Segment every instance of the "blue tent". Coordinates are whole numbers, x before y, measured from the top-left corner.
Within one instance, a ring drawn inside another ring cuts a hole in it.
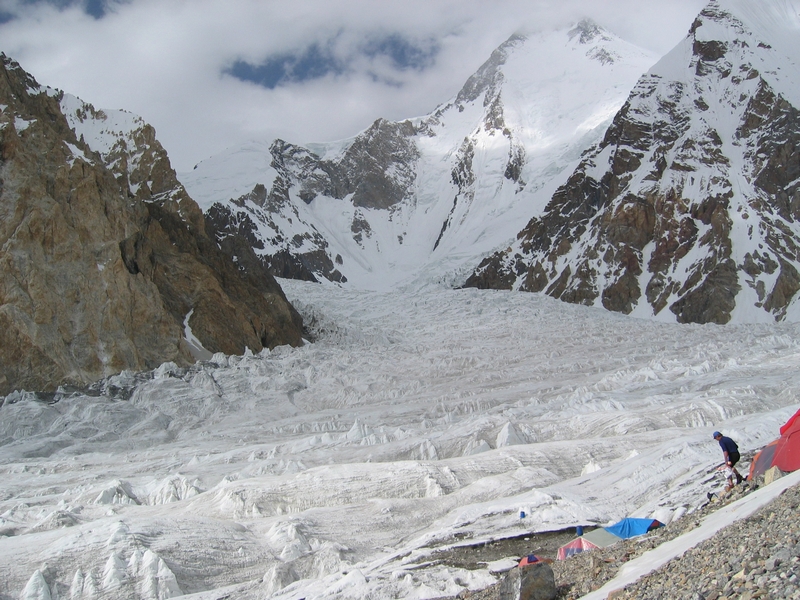
[[[613,525],[605,528],[607,532],[611,533],[621,538],[626,539],[642,535],[655,528],[662,526],[663,524],[656,520],[651,519],[633,518],[626,518]]]
[[[651,519],[626,518],[611,526],[603,528],[598,528],[588,532],[558,549],[558,560],[563,560],[575,554],[598,548],[604,548],[618,542],[622,539],[626,539],[642,535],[653,529],[664,525],[657,520]]]

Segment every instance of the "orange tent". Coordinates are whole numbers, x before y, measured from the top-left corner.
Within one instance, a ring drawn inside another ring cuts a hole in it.
[[[551,559],[539,557],[535,555],[531,554],[523,557],[518,564],[519,567],[522,567],[542,562],[547,563],[552,563],[553,561]]]

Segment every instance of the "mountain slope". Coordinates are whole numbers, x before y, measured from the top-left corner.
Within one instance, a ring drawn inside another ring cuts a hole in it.
[[[99,382],[92,395],[74,394],[48,404],[27,393],[0,397],[0,458],[4,482],[0,500],[0,595],[17,600],[38,569],[53,597],[154,599],[176,596],[237,599],[450,598],[494,583],[491,560],[550,548],[544,555],[555,556],[554,538],[570,541],[576,525],[607,525],[627,516],[696,523],[709,492],[719,492],[725,481],[716,470],[722,452],[710,435],[717,428],[737,441],[746,463],[752,452],[770,442],[800,404],[800,323],[778,323],[712,327],[659,323],[561,302],[543,295],[477,290],[392,290],[383,294],[286,280],[285,292],[319,333],[317,343],[244,357],[218,356],[185,369],[161,368],[150,374],[124,374]],[[177,583],[177,590],[157,588],[153,583]],[[517,544],[489,547],[504,538]]]
[[[268,273],[241,270],[206,236],[204,216],[179,183],[152,129],[128,113],[97,111],[77,99],[38,85],[17,63],[0,54],[0,248],[0,394],[18,388],[50,391],[63,384],[84,384],[125,369],[152,368],[167,360],[185,364],[216,351],[239,353],[287,343],[300,344],[300,320]]]
[[[554,189],[577,164],[581,151],[598,138],[638,77],[656,60],[653,56],[605,32],[587,20],[572,28],[527,36],[515,35],[500,46],[453,99],[429,115],[397,123],[380,120],[354,138],[340,142],[302,147],[278,140],[271,144],[255,142],[201,162],[193,171],[179,176],[214,226],[218,243],[236,253],[236,247],[252,247],[277,276],[349,282],[357,287],[379,289],[414,280],[442,280],[461,283],[480,258],[500,245],[511,242],[522,224],[541,210]]]
[[[507,288],[544,292],[557,298],[635,315],[684,322],[768,321],[800,318],[797,292],[800,288],[800,154],[800,20],[797,2],[768,1],[755,5],[739,0],[711,1],[694,22],[686,38],[640,79],[601,142],[589,151],[567,182],[556,191],[543,214],[531,220],[510,248],[486,259],[467,282],[467,286]]]

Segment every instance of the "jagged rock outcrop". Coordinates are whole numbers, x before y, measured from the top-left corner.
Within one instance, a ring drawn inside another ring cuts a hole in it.
[[[227,248],[249,245],[274,275],[312,280],[324,279],[359,286],[384,286],[386,281],[405,281],[417,271],[435,279],[463,282],[464,271],[497,246],[497,239],[510,240],[533,213],[531,207],[545,203],[537,197],[552,179],[571,172],[585,147],[600,138],[606,124],[639,75],[656,59],[585,20],[573,27],[545,34],[510,36],[468,80],[456,96],[428,115],[394,123],[381,118],[351,140],[301,147],[278,139],[270,144],[254,142],[204,161],[181,179],[209,217],[218,243]]]
[[[549,564],[542,562],[527,566],[514,568],[504,579],[499,586],[499,598],[512,600],[552,600],[556,597],[557,593],[553,571]]]
[[[106,114],[60,92],[41,87],[17,63],[0,54],[0,314],[0,394],[19,388],[46,391],[63,384],[84,384],[125,369],[148,369],[168,360],[184,365],[207,352],[239,353],[284,344],[301,344],[301,320],[270,275],[253,259],[251,264],[236,266],[207,235],[202,213],[180,184],[151,128],[128,113]]]
[[[416,164],[419,154],[413,140],[417,132],[412,122],[393,123],[379,118],[368,130],[357,136],[341,155],[327,160],[304,148],[277,139],[270,147],[271,167],[277,172],[269,190],[261,183],[256,184],[251,192],[226,203],[215,203],[207,211],[210,227],[219,244],[238,257],[249,248],[260,254],[263,265],[275,276],[313,281],[320,277],[337,282],[346,282],[347,278],[338,271],[337,264],[341,264],[341,256],[332,257],[326,238],[312,222],[300,215],[299,208],[292,203],[293,196],[308,205],[320,196],[342,201],[345,197],[354,210],[349,222],[353,240],[362,246],[365,237],[371,237],[371,228],[363,213],[363,208],[390,211],[412,195],[416,177]]]
[[[794,61],[800,52],[796,34],[782,30],[793,22],[780,2],[767,2],[755,7],[738,0],[711,1],[694,22],[687,38],[640,80],[599,144],[587,153],[568,181],[557,190],[541,216],[531,219],[512,246],[485,259],[465,285],[542,292],[569,302],[602,306],[611,311],[700,323],[727,323],[738,313],[743,320],[777,320],[800,317],[796,308],[800,277],[800,95],[795,84],[800,73]]]

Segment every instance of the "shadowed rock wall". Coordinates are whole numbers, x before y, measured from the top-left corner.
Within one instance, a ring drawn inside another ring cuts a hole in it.
[[[202,213],[178,182],[163,149],[155,140],[152,128],[143,128],[134,147],[118,148],[111,164],[74,134],[59,106],[60,94],[40,87],[19,65],[0,54],[0,318],[0,394],[19,388],[47,391],[63,384],[84,384],[124,369],[147,369],[169,360],[183,365],[195,360],[185,339],[185,320],[206,351],[234,354],[281,344],[300,345],[302,321],[274,280],[264,269],[241,269],[207,236]],[[134,152],[138,156],[135,170],[126,168]]]

